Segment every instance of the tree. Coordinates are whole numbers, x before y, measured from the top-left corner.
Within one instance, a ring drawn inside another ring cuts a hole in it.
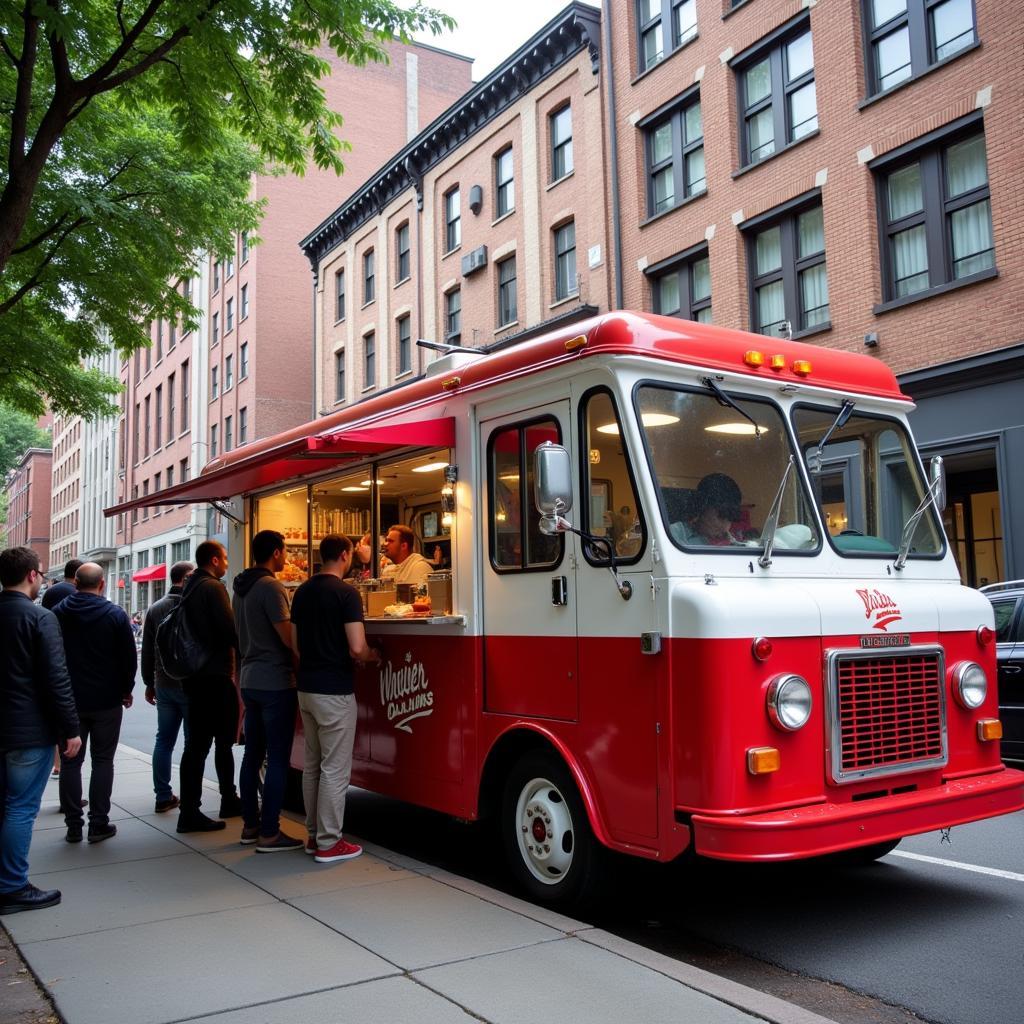
[[[0,486],[10,471],[17,466],[26,450],[32,447],[50,448],[51,436],[49,431],[39,428],[33,418],[0,401]]]
[[[318,80],[329,72],[329,63],[315,51],[322,44],[355,65],[387,59],[383,42],[424,30],[438,32],[454,23],[448,16],[418,4],[407,11],[386,0],[26,0],[0,5],[0,275],[0,398],[32,414],[41,411],[47,399],[55,410],[85,414],[107,411],[117,383],[81,366],[85,357],[101,348],[96,325],[108,326],[114,346],[125,355],[147,343],[146,320],[180,316],[192,323],[196,313],[175,290],[176,279],[188,274],[197,251],[226,252],[236,231],[255,229],[261,209],[248,198],[252,173],[262,170],[302,173],[308,160],[341,173],[346,145],[337,135],[342,115],[328,109]]]

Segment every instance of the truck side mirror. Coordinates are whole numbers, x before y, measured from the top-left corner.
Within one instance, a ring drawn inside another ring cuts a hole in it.
[[[572,508],[572,482],[570,457],[565,447],[545,441],[534,451],[534,501],[541,514],[541,531],[547,533],[558,532],[558,520]]]
[[[943,457],[934,455],[929,464],[929,476],[934,489],[934,502],[939,511],[944,511],[947,500],[946,478]]]

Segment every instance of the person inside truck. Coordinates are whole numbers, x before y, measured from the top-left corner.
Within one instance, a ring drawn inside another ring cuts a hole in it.
[[[402,524],[397,524],[388,530],[385,543],[385,553],[392,564],[382,571],[382,576],[392,580],[396,583],[411,583],[418,586],[425,584],[429,573],[434,569],[428,559],[414,550],[416,537],[411,528]]]
[[[694,494],[693,513],[686,519],[670,525],[673,536],[683,544],[701,546],[725,546],[741,544],[743,540],[732,531],[733,524],[741,521],[741,489],[731,477],[723,473],[711,473],[701,479]]]

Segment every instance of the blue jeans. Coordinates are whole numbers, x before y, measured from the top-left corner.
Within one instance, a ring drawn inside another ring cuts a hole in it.
[[[188,736],[187,709],[187,698],[182,687],[161,686],[156,688],[157,730],[152,760],[153,782],[157,802],[169,801],[173,795],[171,783],[172,754],[177,741],[179,731],[184,723],[186,741]]]
[[[28,886],[28,856],[34,822],[39,810],[43,792],[53,764],[53,745],[0,752],[0,894],[12,894]]]
[[[258,827],[261,837],[274,837],[279,832],[279,820],[285,792],[296,719],[296,690],[263,690],[243,688],[241,692],[245,710],[244,722],[245,748],[239,779],[239,787],[243,808],[243,819],[246,829]],[[258,781],[265,757],[267,764],[263,786],[262,811],[259,804]]]

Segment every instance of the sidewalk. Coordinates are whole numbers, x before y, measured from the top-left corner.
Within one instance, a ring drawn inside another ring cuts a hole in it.
[[[31,879],[42,888],[60,887],[64,902],[57,908],[1,918],[18,949],[68,1024],[158,1024],[186,1021],[208,1024],[413,1024],[521,1024],[633,1024],[735,1024],[763,1020],[785,1024],[828,1024],[823,1017],[662,956],[597,929],[370,844],[361,858],[324,867],[299,852],[260,856],[238,844],[239,819],[219,833],[177,836],[176,813],[155,815],[149,758],[123,745],[118,751],[112,816],[119,835],[96,846],[66,844],[54,781],[48,784],[31,849]],[[304,836],[302,823],[287,821],[288,834]]]

